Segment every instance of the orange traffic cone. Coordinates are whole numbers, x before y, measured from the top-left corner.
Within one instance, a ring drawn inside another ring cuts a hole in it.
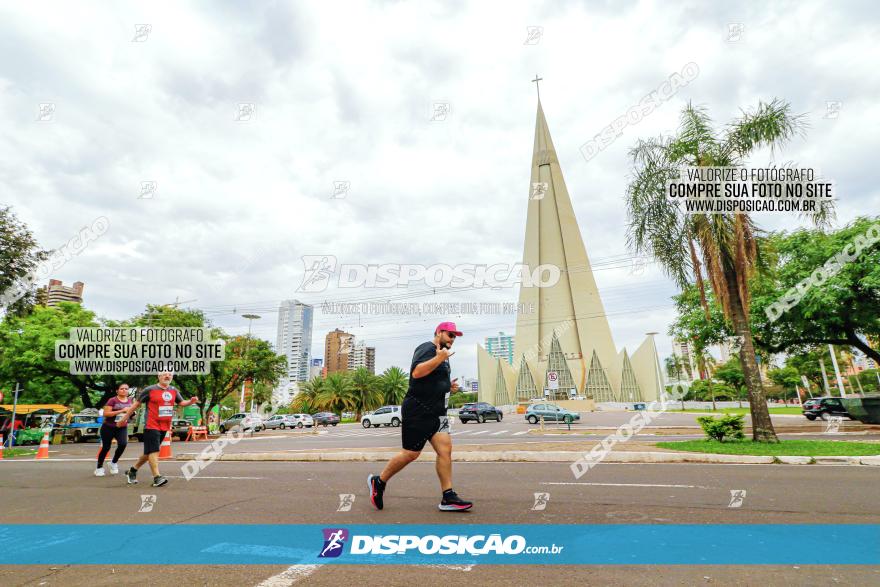
[[[49,431],[47,430],[44,435],[40,443],[38,451],[34,459],[49,459]]]
[[[2,435],[0,435],[0,460],[4,459],[3,458],[3,454],[5,437]]]
[[[171,445],[171,435],[170,431],[166,431],[166,434],[160,446],[159,459],[169,459],[173,458],[172,454]]]

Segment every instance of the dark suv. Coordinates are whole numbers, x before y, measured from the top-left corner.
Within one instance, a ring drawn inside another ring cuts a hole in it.
[[[462,424],[470,420],[474,420],[480,423],[484,422],[488,419],[496,420],[498,422],[502,421],[503,415],[501,410],[486,402],[466,403],[459,410],[458,417]]]
[[[804,402],[803,407],[803,414],[811,421],[816,419],[817,417],[826,420],[834,416],[847,417],[850,419],[855,419],[847,412],[840,399],[836,397],[825,397],[821,398],[812,398]]]

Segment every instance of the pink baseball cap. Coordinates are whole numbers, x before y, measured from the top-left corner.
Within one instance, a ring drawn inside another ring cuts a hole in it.
[[[440,331],[446,331],[454,334],[458,337],[462,337],[463,333],[457,330],[456,324],[453,322],[441,322],[435,330],[435,335]]]

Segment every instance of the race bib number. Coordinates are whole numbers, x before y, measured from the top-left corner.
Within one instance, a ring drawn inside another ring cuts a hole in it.
[[[173,406],[158,406],[158,418],[169,418],[173,417]]]
[[[121,421],[125,415],[124,413],[120,413],[115,416],[114,421],[117,423]]]

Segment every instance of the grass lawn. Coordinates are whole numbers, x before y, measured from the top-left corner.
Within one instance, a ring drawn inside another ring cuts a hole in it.
[[[771,456],[867,456],[880,455],[880,443],[848,441],[820,440],[782,440],[779,444],[755,443],[750,440],[718,442],[719,441],[702,439],[703,440],[672,441],[658,442],[654,444],[658,447],[674,450],[705,453]]]
[[[34,448],[27,448],[15,447],[10,449],[4,449],[3,454],[4,458],[10,457],[21,456],[31,456],[36,454],[37,450]]]
[[[710,409],[688,409],[682,410],[678,409],[674,410],[666,410],[669,412],[704,413],[731,414],[749,414],[750,412],[748,407],[741,408],[724,408],[714,411]],[[785,407],[770,407],[769,411],[771,415],[776,414],[789,414],[802,415],[802,409],[797,406],[787,406]]]

